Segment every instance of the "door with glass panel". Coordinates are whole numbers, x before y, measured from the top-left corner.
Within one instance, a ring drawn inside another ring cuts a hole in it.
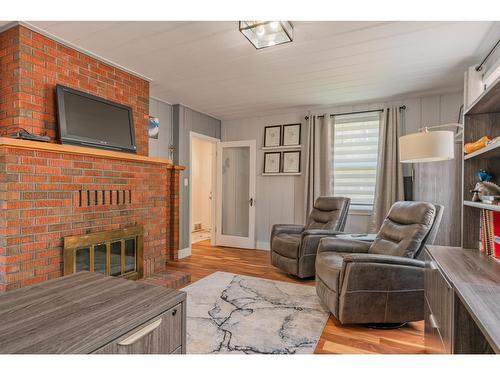
[[[218,143],[217,160],[217,212],[216,245],[244,248],[255,248],[255,188],[256,168],[255,164],[256,144],[255,140],[249,141],[225,142]]]

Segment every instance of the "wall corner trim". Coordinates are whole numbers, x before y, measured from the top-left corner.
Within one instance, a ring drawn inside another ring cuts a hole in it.
[[[187,257],[192,255],[192,250],[189,246],[188,248],[186,248],[179,250],[178,255],[178,259],[186,258]]]

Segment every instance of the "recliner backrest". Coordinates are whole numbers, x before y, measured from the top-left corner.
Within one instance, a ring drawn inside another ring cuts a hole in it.
[[[402,201],[394,203],[390,210],[369,250],[369,253],[408,257],[413,258],[417,256],[431,233],[435,238],[435,232],[431,232],[437,213],[442,214],[441,208],[427,202],[407,201]]]
[[[440,224],[443,215],[444,207],[443,205],[433,203],[436,209],[436,211],[433,224],[426,238],[423,240],[421,245],[414,256],[414,258],[420,259],[422,258],[423,250],[426,244],[431,245],[433,244],[436,238]]]
[[[343,231],[346,221],[351,198],[341,197],[331,197],[321,196],[323,197],[318,197],[314,203],[314,207],[309,215],[305,228],[308,229],[330,229],[336,231]]]

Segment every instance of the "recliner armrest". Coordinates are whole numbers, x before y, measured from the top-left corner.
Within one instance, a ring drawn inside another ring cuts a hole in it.
[[[332,229],[305,229],[302,233],[303,236],[308,235],[327,235],[334,236],[338,234],[342,234],[343,232],[336,231]]]
[[[276,235],[281,233],[298,234],[302,233],[304,229],[304,225],[288,224],[276,224],[272,226],[271,236],[271,240]]]
[[[319,243],[318,249],[318,253],[323,252],[331,252],[354,253],[367,253],[371,245],[371,242],[363,241],[342,239],[333,237],[324,237]]]
[[[415,267],[424,268],[425,262],[420,260],[411,258],[378,254],[350,254],[343,257],[345,263],[352,262],[362,263],[360,262],[369,263],[379,263],[396,265],[407,266],[411,266]]]

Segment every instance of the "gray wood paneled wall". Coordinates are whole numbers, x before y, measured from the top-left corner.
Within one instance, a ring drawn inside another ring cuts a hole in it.
[[[189,178],[189,168],[191,164],[190,157],[190,132],[193,132],[219,139],[221,139],[221,121],[205,114],[198,112],[180,104],[173,105],[173,144],[175,148],[173,160],[175,164],[185,166],[186,168],[181,177],[181,186],[180,190],[181,194],[180,235],[180,249],[184,249],[189,247],[189,235],[190,237],[189,222],[190,205],[189,198],[189,186],[191,182]]]
[[[175,164],[185,166],[186,170],[182,173],[181,180],[181,212],[180,235],[180,249],[184,249],[189,247],[189,186],[189,166],[191,165],[190,156],[190,131],[220,139],[221,137],[221,121],[205,114],[201,113],[179,104],[173,105],[151,98],[150,101],[150,115],[160,118],[160,131],[158,139],[149,139],[149,156],[172,159]],[[169,152],[169,145],[174,145],[174,152]],[[187,186],[183,183],[187,179]]]
[[[269,125],[298,122],[302,122],[302,143],[306,143],[307,123],[303,118],[306,114],[304,111],[258,116],[250,118],[222,121],[222,141],[229,141],[257,139],[257,147],[256,230],[257,248],[268,249],[270,230],[274,223],[302,223],[304,218],[303,207],[303,175],[295,177],[290,176],[268,177],[261,176],[261,171],[263,154],[262,147],[264,126]],[[406,105],[404,133],[414,133],[422,126],[456,122],[458,117],[459,108],[463,101],[462,91],[448,94],[405,98],[390,101],[374,103],[336,106],[317,110],[312,113],[333,113],[377,109],[393,105]],[[353,233],[366,232],[370,216],[366,214],[350,214],[347,222],[346,231]],[[428,173],[432,183],[437,185],[437,181],[440,177],[424,171],[427,166],[431,169],[433,162],[418,170],[422,173]],[[455,230],[461,230],[449,221],[441,226],[441,232]],[[432,190],[425,200],[438,201],[442,198],[437,194],[434,198]],[[411,175],[411,167],[407,166],[405,170],[405,175]],[[457,178],[453,171],[448,171],[450,178]],[[306,149],[304,145],[301,154],[305,156]],[[415,180],[415,187],[419,189],[419,181]]]

